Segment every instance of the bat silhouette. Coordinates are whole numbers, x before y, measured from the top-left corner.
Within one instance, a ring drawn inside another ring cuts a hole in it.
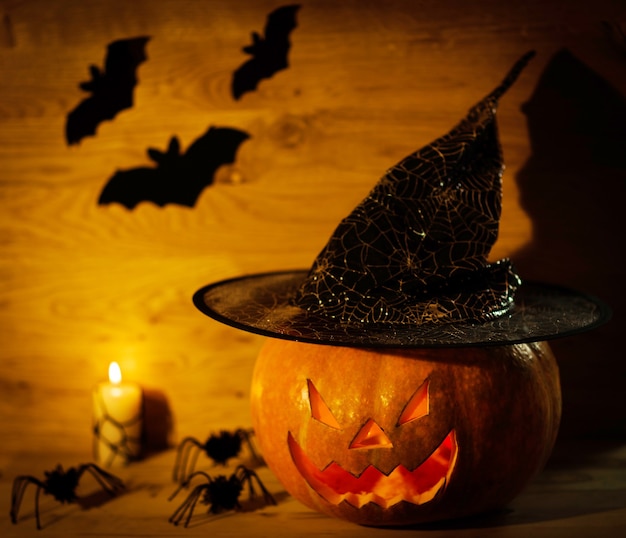
[[[287,55],[291,45],[289,39],[290,33],[297,25],[295,17],[300,5],[288,5],[276,9],[268,15],[263,38],[256,32],[252,33],[252,44],[245,47],[241,50],[253,56],[234,72],[232,82],[232,95],[237,100],[245,93],[255,90],[261,80],[272,77],[275,73],[288,67]]]
[[[168,148],[165,152],[152,148],[147,149],[148,156],[156,163],[157,167],[140,167],[116,172],[110,179],[102,190],[98,203],[104,205],[116,202],[131,210],[142,201],[150,201],[162,207],[168,204],[178,204],[184,206],[193,207],[202,191],[213,183],[216,170],[223,164],[230,164],[234,162],[237,150],[242,142],[250,137],[246,132],[230,128],[210,127],[205,133],[191,144],[185,153],[181,155],[179,139],[174,136],[170,139]]]
[[[97,127],[102,121],[111,120],[121,111],[133,106],[133,92],[137,82],[136,70],[139,65],[147,59],[145,47],[150,38],[143,36],[134,38],[119,40],[110,43],[107,48],[104,70],[94,65],[89,66],[91,80],[78,84],[81,89],[92,94],[77,105],[73,110],[68,113],[65,132],[68,145],[76,144],[86,136],[95,135]]]

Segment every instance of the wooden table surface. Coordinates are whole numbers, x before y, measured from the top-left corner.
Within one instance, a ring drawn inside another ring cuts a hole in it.
[[[560,442],[549,466],[503,513],[487,518],[420,529],[366,529],[312,512],[286,494],[267,468],[258,471],[279,505],[212,518],[199,512],[187,530],[167,523],[177,504],[168,501],[175,452],[172,448],[118,471],[128,487],[125,494],[112,499],[93,494],[93,482],[86,477],[80,491],[89,506],[61,505],[41,495],[42,531],[35,530],[33,486],[27,489],[17,526],[9,521],[12,482],[20,473],[42,478],[45,470],[84,463],[91,450],[91,389],[106,378],[109,361],[119,361],[125,379],[142,384],[155,445],[167,446],[186,436],[249,425],[249,392],[252,368],[264,339],[207,319],[191,303],[192,292],[208,283],[252,273],[309,267],[339,221],[359,203],[389,166],[450,130],[480,98],[496,86],[515,60],[531,48],[538,53],[499,105],[498,124],[505,162],[502,219],[491,259],[511,258],[523,278],[575,288],[608,300],[614,312],[613,322],[599,330],[554,342],[563,393],[562,439],[601,438],[626,439],[626,363],[623,359],[626,294],[624,268],[615,254],[624,250],[623,209],[626,192],[626,54],[626,3],[622,0],[419,0],[300,0],[288,67],[237,100],[230,93],[232,73],[250,57],[243,49],[265,25],[268,14],[287,1],[251,0],[0,0],[0,451],[0,536],[337,536],[620,537],[626,535],[626,446]],[[131,210],[119,203],[98,204],[100,193],[116,171],[156,165],[146,149],[165,151],[173,135],[185,151],[211,126],[237,128],[250,134],[232,165],[221,167],[193,207],[172,203],[163,208],[147,200]],[[148,35],[147,59],[138,70],[133,105],[76,145],[65,140],[66,117],[87,95],[78,85],[89,78],[90,64],[103,68],[107,46],[114,41]]]
[[[114,499],[100,494],[90,478],[84,478],[78,491],[84,500],[79,504],[62,505],[43,495],[40,499],[42,530],[36,531],[33,507],[35,488],[30,486],[25,495],[17,524],[12,526],[8,516],[13,475],[5,474],[0,481],[0,502],[4,505],[0,517],[0,535],[5,537],[38,536],[220,536],[325,536],[364,537],[373,536],[482,537],[585,537],[624,536],[626,529],[626,446],[593,442],[559,443],[551,460],[546,468],[517,499],[499,513],[466,520],[417,528],[390,529],[366,528],[322,515],[310,510],[288,495],[266,467],[256,468],[259,476],[278,501],[276,506],[263,507],[256,503],[243,503],[245,512],[230,512],[215,516],[207,514],[200,504],[188,528],[176,527],[168,522],[168,518],[183,499],[182,494],[169,503],[168,498],[175,488],[170,478],[176,451],[170,450],[114,471],[126,483],[127,491]],[[20,461],[16,472],[25,472],[40,477],[44,473],[33,471],[46,464],[49,470],[56,465],[51,455],[31,454]],[[216,469],[200,459],[199,466],[211,474],[228,473],[232,468]],[[61,462],[69,467],[80,462]]]

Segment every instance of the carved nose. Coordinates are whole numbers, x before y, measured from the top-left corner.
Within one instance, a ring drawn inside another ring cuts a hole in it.
[[[369,419],[362,427],[352,441],[349,448],[353,449],[389,448],[393,446],[392,442],[382,429],[373,419]]]

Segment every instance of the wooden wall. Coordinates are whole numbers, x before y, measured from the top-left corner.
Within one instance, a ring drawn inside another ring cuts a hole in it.
[[[191,294],[206,283],[251,272],[308,267],[338,221],[362,198],[389,165],[448,130],[498,82],[517,58],[531,48],[539,53],[501,103],[499,121],[506,163],[503,218],[493,257],[512,256],[524,276],[571,285],[602,296],[615,308],[614,323],[596,332],[555,343],[562,369],[564,397],[563,435],[625,435],[624,360],[618,344],[624,324],[623,211],[625,188],[626,5],[620,1],[527,0],[523,2],[442,0],[301,0],[287,68],[236,101],[230,94],[231,74],[247,57],[240,49],[250,43],[250,32],[262,30],[267,13],[284,4],[275,0],[14,0],[0,1],[0,369],[0,471],[16,468],[22,451],[77,455],[77,461],[90,458],[90,389],[105,377],[109,361],[117,359],[126,378],[136,380],[152,395],[150,411],[172,426],[154,434],[154,444],[174,443],[184,435],[204,436],[217,429],[248,425],[248,387],[254,358],[264,339],[216,323],[193,309]],[[115,171],[150,165],[146,148],[166,149],[170,137],[177,134],[184,149],[211,125],[248,131],[234,164],[219,171],[216,183],[203,191],[195,207],[141,203],[134,209],[97,203],[102,188]],[[132,107],[99,126],[96,135],[69,147],[64,138],[65,117],[85,96],[77,84],[88,79],[89,64],[103,65],[106,45],[116,39],[150,35]]]

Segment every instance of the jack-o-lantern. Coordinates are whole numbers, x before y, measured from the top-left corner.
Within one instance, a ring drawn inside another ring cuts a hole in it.
[[[200,310],[222,322],[271,337],[258,357],[251,389],[254,427],[266,461],[291,494],[312,508],[366,525],[398,525],[464,516],[500,506],[512,499],[545,462],[554,443],[560,416],[559,370],[545,340],[590,329],[608,320],[608,311],[599,301],[568,289],[522,282],[509,260],[487,261],[498,232],[503,164],[495,118],[497,102],[533,54],[521,58],[499,86],[470,110],[465,118],[448,133],[400,161],[386,172],[367,197],[341,222],[309,270],[253,275],[212,284],[197,291],[193,299]]]
[[[561,403],[558,369],[547,343],[521,344],[508,346],[394,351],[325,346],[269,338],[257,359],[252,384],[252,418],[258,441],[267,463],[290,494],[313,509],[364,525],[402,525],[463,516],[502,506],[512,499],[545,463],[555,441],[560,417]]]

